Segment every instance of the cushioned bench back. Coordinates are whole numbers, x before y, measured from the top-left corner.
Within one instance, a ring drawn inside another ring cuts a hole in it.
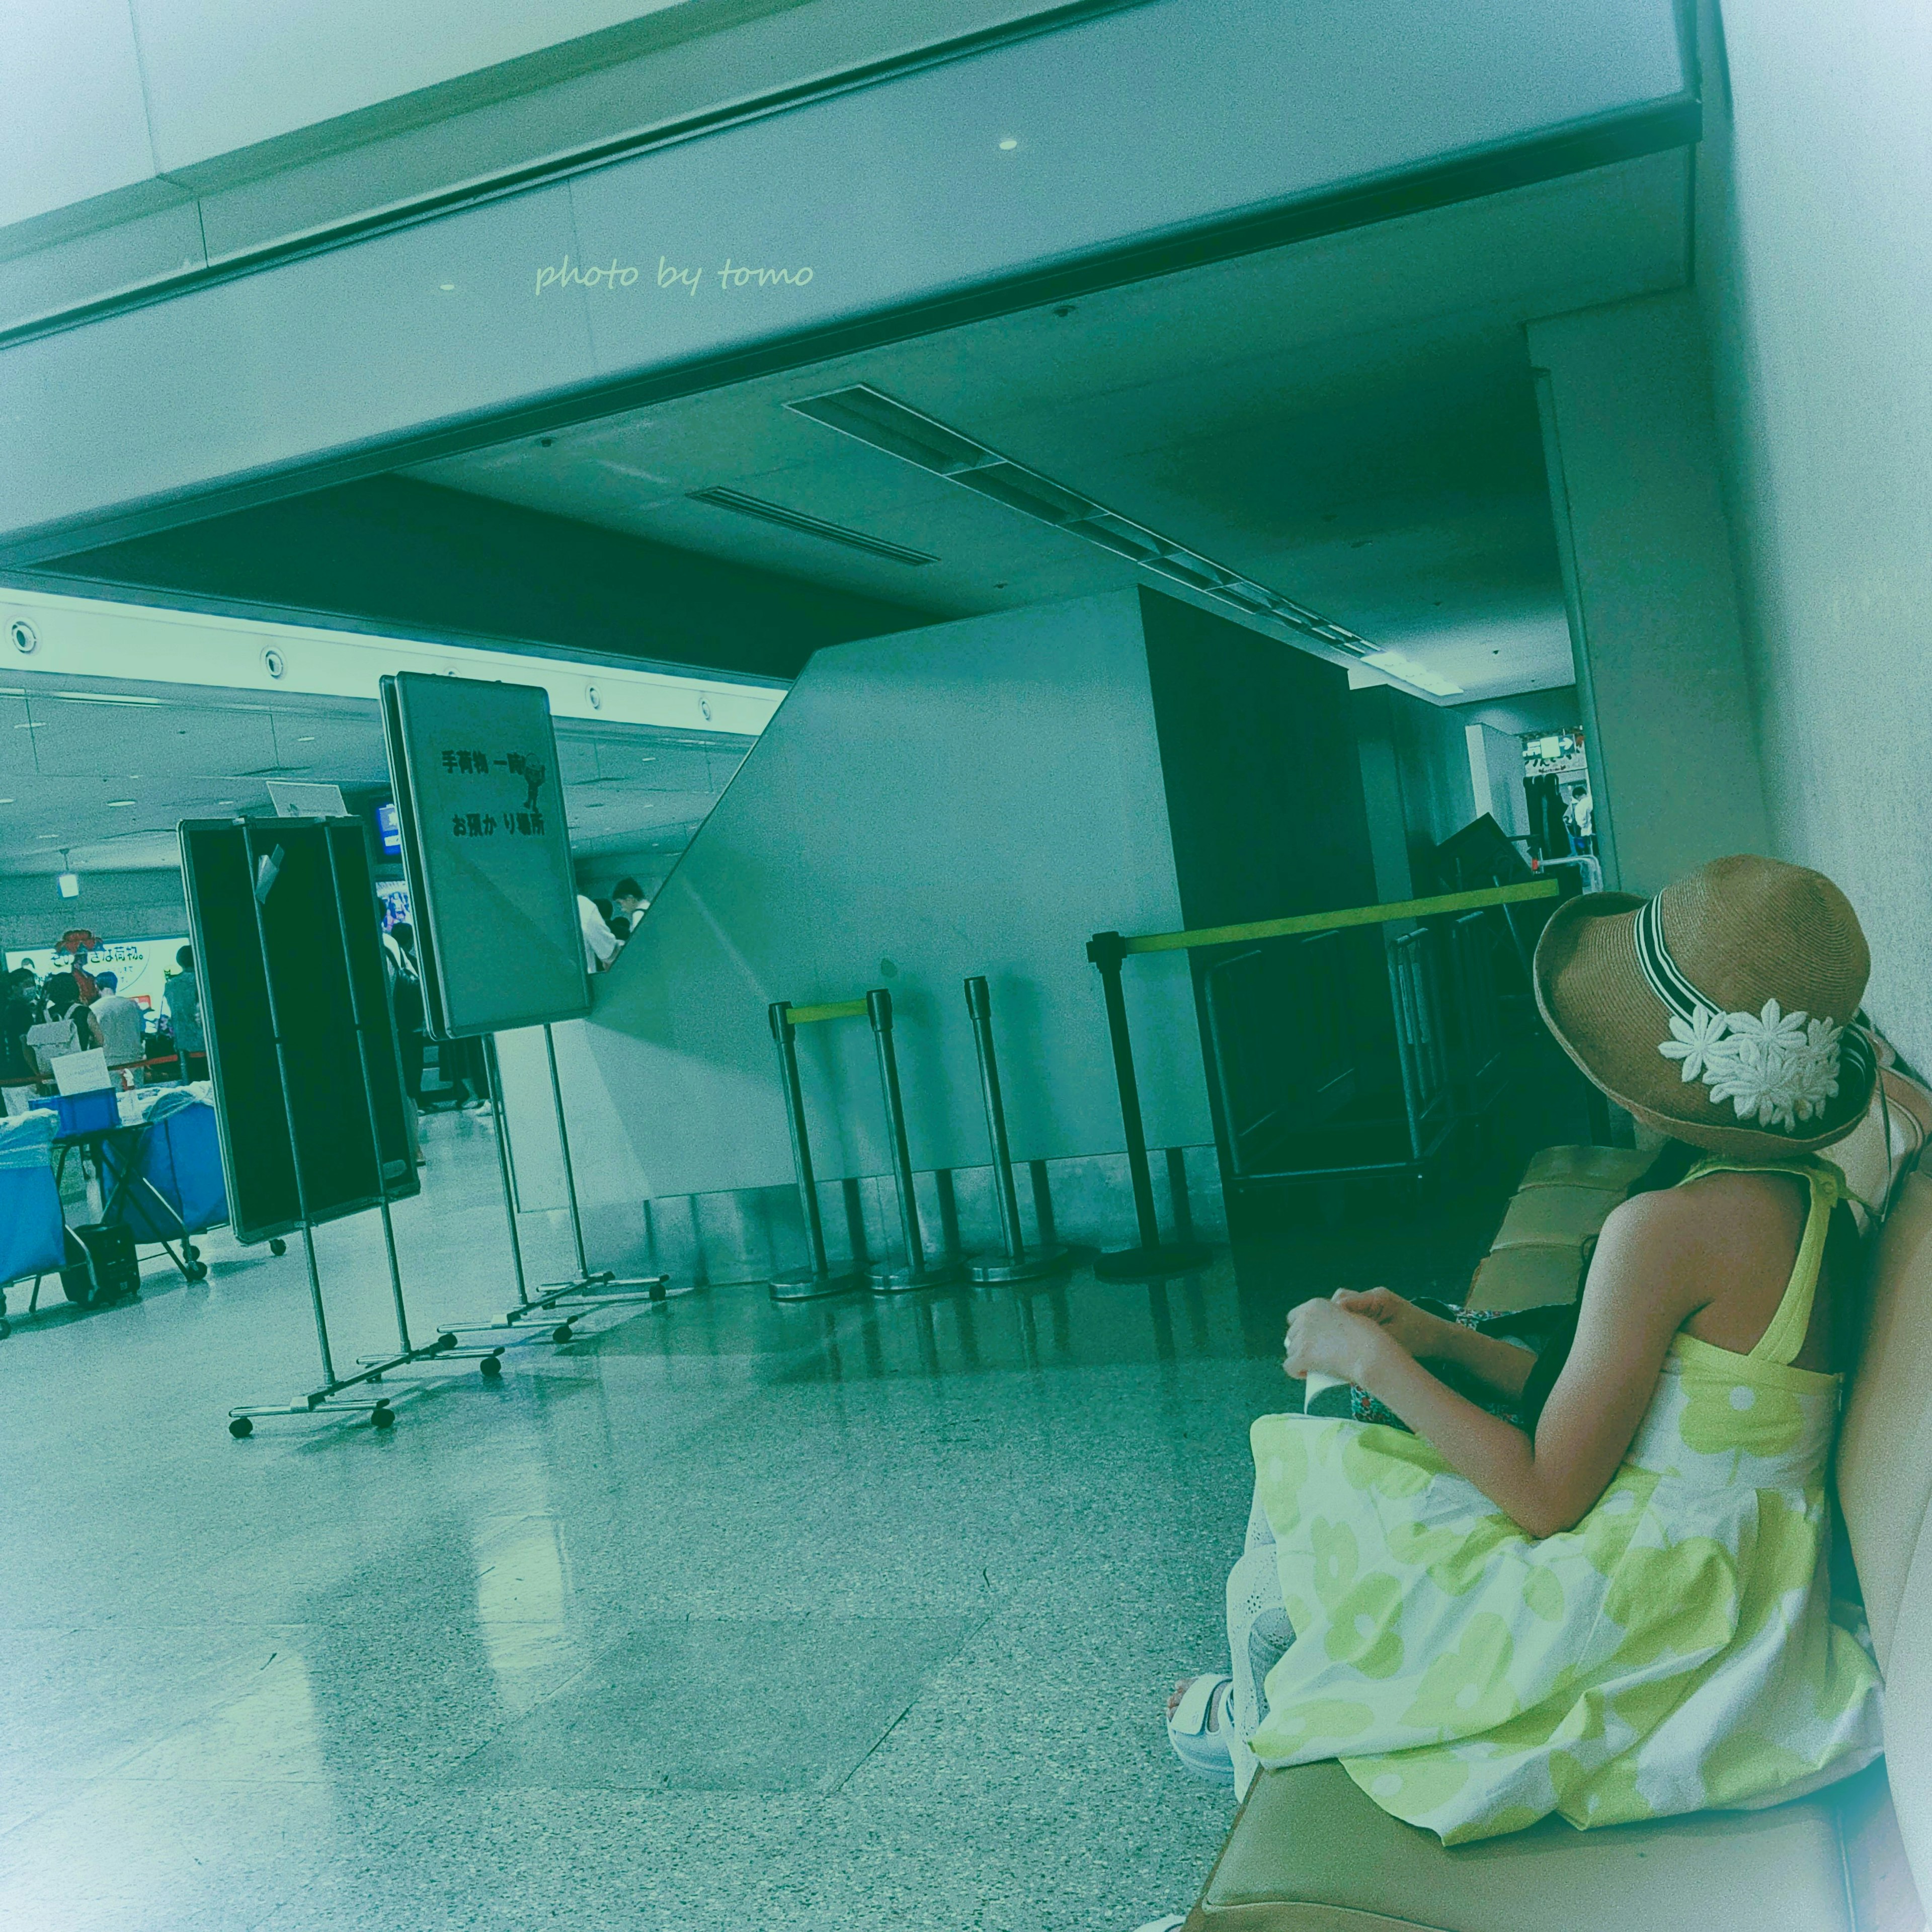
[[[1900,1184],[1891,1216],[1874,1246],[1868,1280],[1865,1330],[1838,1446],[1835,1476],[1842,1517],[1863,1592],[1876,1652],[1886,1677],[1887,1765],[1898,1828],[1922,1896],[1932,1897],[1932,1539],[1924,1527],[1932,1495],[1932,1175],[1914,1170]]]

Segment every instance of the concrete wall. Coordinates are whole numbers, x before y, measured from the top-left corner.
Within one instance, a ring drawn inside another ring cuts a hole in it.
[[[1464,720],[1458,713],[1384,686],[1352,692],[1349,705],[1366,798],[1378,896],[1384,903],[1403,900],[1430,889],[1427,853],[1476,816]]]
[[[1022,19],[1053,0],[424,0],[400,9],[354,0],[326,6],[195,0],[0,0],[0,32],[14,109],[0,124],[0,318],[9,322],[140,286],[497,175],[666,127]]]
[[[1704,334],[1691,296],[1673,292],[1530,325],[1528,346],[1538,371],[1559,550],[1564,557],[1600,850],[1609,884],[1649,894],[1705,860],[1732,852],[1766,850],[1770,840],[1720,478]]]
[[[581,1108],[586,1143],[616,1128],[630,1157],[612,1160],[602,1190],[638,1198],[783,1184],[793,1169],[766,1010],[770,1001],[842,1000],[881,985],[894,994],[913,1161],[921,1169],[982,1164],[985,1137],[961,982],[975,972],[991,980],[1015,1156],[1025,1161],[1118,1149],[1122,1136],[1096,979],[1083,946],[1094,930],[1172,930],[1183,922],[1138,596],[1132,592],[1022,610],[822,651],[814,658],[674,872],[614,970],[598,980],[595,1016],[570,1049],[573,1130]],[[1212,1135],[1185,958],[1177,954],[1134,963],[1130,989],[1150,1142],[1206,1144]],[[862,1021],[805,1028],[800,1045],[816,1158],[826,1177],[878,1174],[888,1167],[871,1031]]]
[[[1726,0],[1720,38],[1714,9],[1704,16],[1708,130],[1700,164],[1698,290],[1712,328],[1718,400],[1775,851],[1826,871],[1846,889],[1863,920],[1874,957],[1869,1009],[1920,1066],[1932,1065],[1932,854],[1922,799],[1932,760],[1932,362],[1925,338],[1932,306],[1932,149],[1924,135],[1932,82],[1932,15],[1874,0],[1847,0],[1827,9],[1793,8],[1780,0]]]
[[[182,936],[189,932],[181,876],[178,868],[112,872],[87,872],[82,874],[82,896],[74,901],[59,898],[53,874],[0,875],[0,950],[19,951],[45,947],[68,929],[86,928],[108,941]]]

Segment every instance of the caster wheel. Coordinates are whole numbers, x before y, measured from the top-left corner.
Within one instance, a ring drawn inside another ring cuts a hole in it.
[[[0,1340],[4,1340],[10,1336],[12,1332],[10,1322],[3,1318],[0,1318]]]
[[[393,1427],[396,1418],[394,1412],[385,1402],[379,1403],[370,1416],[372,1426],[380,1430],[386,1430]]]
[[[502,1371],[502,1365],[500,1358],[494,1355],[484,1357],[478,1363],[478,1372],[484,1378],[494,1381],[500,1378]]]
[[[199,1282],[206,1279],[208,1273],[208,1265],[197,1260],[191,1262],[187,1270],[187,1277],[190,1282]]]
[[[184,1259],[191,1264],[199,1258],[199,1251],[190,1241],[184,1241],[182,1246],[182,1252]]]
[[[285,1256],[287,1251],[286,1241],[281,1238],[271,1238],[268,1245],[272,1255],[278,1257]]]
[[[251,1419],[245,1416],[232,1418],[228,1425],[229,1433],[236,1439],[244,1439],[251,1436],[254,1431],[254,1425]]]
[[[551,1339],[554,1342],[561,1345],[569,1342],[574,1337],[574,1331],[570,1324],[566,1323],[559,1325],[552,1330]]]
[[[439,1334],[435,1346],[440,1350],[446,1351],[454,1348],[458,1345],[458,1337],[447,1330]]]

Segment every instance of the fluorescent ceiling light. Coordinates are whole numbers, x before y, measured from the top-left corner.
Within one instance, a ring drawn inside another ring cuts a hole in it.
[[[933,555],[814,517],[804,512],[718,485],[688,493],[689,500],[775,524],[802,535],[834,543],[905,565],[920,567],[937,560]]]
[[[1148,572],[1168,578],[1247,614],[1266,616],[1352,658],[1367,662],[1376,647],[1345,627],[1032,470],[865,383],[785,403],[790,410],[1041,522],[1131,560]]]
[[[106,808],[132,808],[136,804],[134,800],[118,800],[104,802]]]
[[[1361,658],[1364,665],[1437,696],[1462,695],[1465,688],[1397,650],[1378,650]]]
[[[70,702],[155,706],[163,704],[164,700],[152,696],[70,692],[58,692],[46,694],[51,698]]]

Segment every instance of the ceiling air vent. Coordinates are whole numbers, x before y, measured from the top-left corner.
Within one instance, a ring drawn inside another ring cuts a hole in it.
[[[1268,617],[1349,658],[1364,658],[1377,647],[1344,627],[1030,469],[868,385],[860,384],[786,403],[785,408],[1100,548],[1246,614]],[[751,508],[753,500],[738,499],[727,504],[869,549],[877,543],[765,506]],[[698,492],[703,500],[718,501],[734,492]]]
[[[722,487],[712,487],[689,493],[690,500],[779,526],[800,534],[836,544],[913,567],[927,565],[938,560],[934,555],[888,542],[761,499]]]

